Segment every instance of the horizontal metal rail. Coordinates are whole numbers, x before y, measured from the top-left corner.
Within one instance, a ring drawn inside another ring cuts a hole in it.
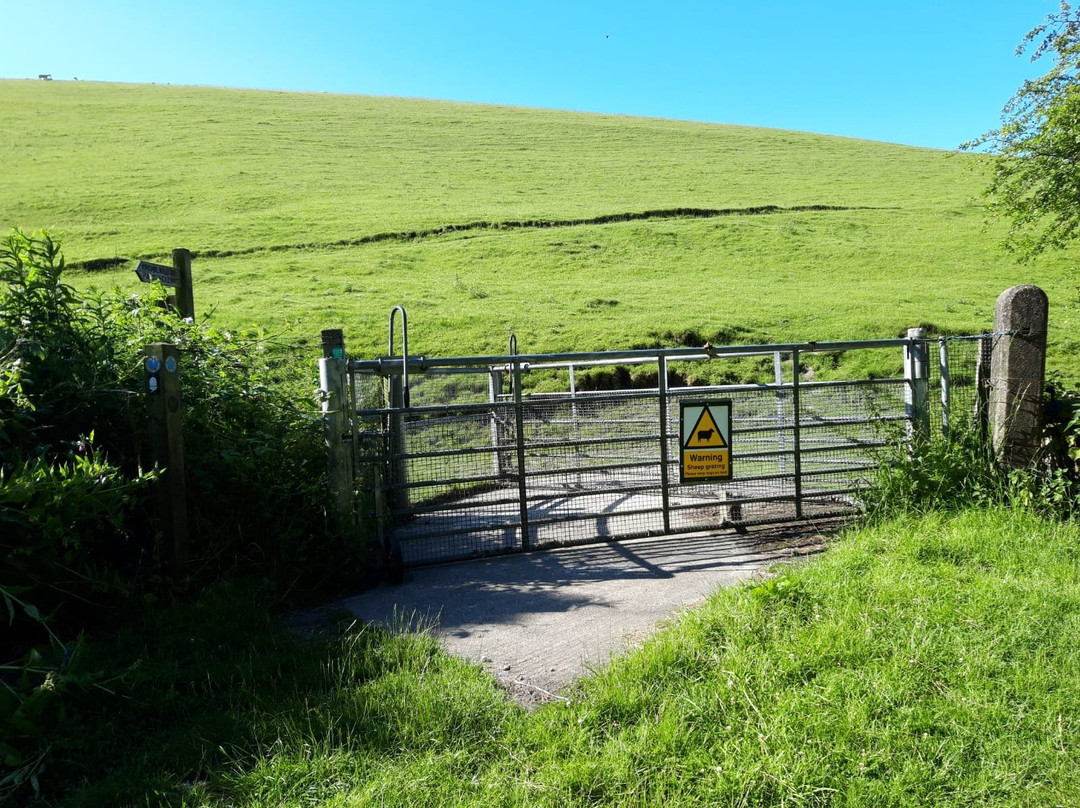
[[[374,474],[357,474],[358,490],[370,492],[377,524],[402,542],[408,564],[596,539],[683,532],[719,525],[752,525],[849,514],[858,508],[876,468],[887,462],[886,451],[911,434],[912,402],[927,383],[906,359],[929,341],[911,336],[892,339],[590,352],[515,354],[438,358],[411,355],[347,361],[359,405],[351,415],[356,426],[353,443],[356,468],[376,466]],[[731,400],[731,422],[724,427],[733,478],[703,483],[681,480],[686,424],[681,422],[679,402]],[[800,360],[812,354],[895,349],[904,377],[805,381]],[[666,383],[669,371],[686,371],[685,363],[769,357],[771,382],[672,387]],[[621,365],[646,366],[656,386],[624,390],[578,390],[574,373]],[[561,391],[528,392],[521,382],[530,371],[569,384]],[[955,366],[949,384],[970,384],[977,374]],[[406,371],[415,407],[400,394]],[[388,394],[388,406],[371,407],[372,401]]]
[[[410,372],[425,372],[430,369],[444,367],[482,367],[491,368],[558,363],[579,365],[592,360],[626,360],[637,359],[656,362],[661,357],[668,359],[703,360],[736,355],[745,356],[771,355],[777,353],[786,354],[796,351],[804,354],[912,346],[921,341],[914,338],[893,338],[895,339],[826,342],[803,342],[738,346],[720,346],[704,350],[700,348],[668,348],[619,350],[600,352],[577,352],[538,354],[514,354],[468,357],[454,357],[434,358],[412,355],[403,362],[402,357],[384,357],[368,360],[349,359],[348,366],[351,371],[373,371],[386,376],[401,372],[406,363]]]

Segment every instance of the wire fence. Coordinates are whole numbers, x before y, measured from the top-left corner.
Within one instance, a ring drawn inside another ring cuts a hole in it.
[[[402,360],[351,362],[355,411],[353,445],[362,517],[387,545],[398,545],[407,565],[601,540],[771,523],[852,513],[862,505],[860,499],[877,467],[925,421],[939,435],[978,411],[980,338],[951,338],[713,349],[707,356],[688,350],[524,357],[519,356],[413,360],[408,376],[408,406],[404,406]],[[702,483],[679,482],[683,452],[679,402],[693,399],[731,402],[731,479]],[[817,381],[802,363],[808,356],[825,352],[885,352],[907,371],[895,377]],[[714,386],[681,386],[686,363],[717,362],[749,356],[771,363],[776,371],[770,383]],[[654,388],[595,392],[575,389],[579,371],[615,363],[656,365]],[[546,393],[523,390],[523,378],[542,371]],[[918,369],[907,359],[917,349],[927,360]]]

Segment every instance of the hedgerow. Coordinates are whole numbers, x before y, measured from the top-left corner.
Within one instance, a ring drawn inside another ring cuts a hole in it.
[[[283,593],[356,568],[360,559],[353,537],[333,533],[325,517],[325,464],[315,396],[314,363],[309,374],[267,346],[258,332],[240,335],[184,319],[162,305],[166,291],[158,285],[144,295],[81,293],[63,281],[64,261],[58,241],[48,234],[13,232],[0,242],[0,582],[6,638],[0,672],[0,794],[6,779],[32,777],[45,745],[48,705],[67,683],[87,684],[75,675],[72,638],[90,621],[125,613],[145,602],[230,577],[254,577],[263,587]],[[151,467],[144,360],[147,344],[170,342],[179,348],[191,540],[190,561],[182,575],[171,574],[161,563],[161,534],[151,493],[161,470]]]

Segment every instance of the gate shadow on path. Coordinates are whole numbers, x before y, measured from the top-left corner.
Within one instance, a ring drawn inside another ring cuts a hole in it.
[[[467,561],[408,570],[402,586],[383,585],[331,605],[360,619],[400,630],[431,630],[449,652],[486,667],[515,697],[533,702],[553,697],[560,688],[651,634],[661,622],[702,601],[719,588],[761,577],[772,564],[818,553],[843,522],[834,520],[759,528],[744,536],[727,531],[678,535],[581,546]]]

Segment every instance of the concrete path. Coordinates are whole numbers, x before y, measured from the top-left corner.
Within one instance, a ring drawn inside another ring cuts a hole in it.
[[[563,687],[643,640],[670,618],[699,603],[719,588],[762,575],[775,562],[818,552],[837,521],[757,528],[742,536],[729,531],[669,536],[521,554],[407,570],[403,585],[384,585],[330,605],[329,609],[345,610],[363,620],[400,628],[431,628],[449,652],[484,666],[520,703],[529,704],[556,698]]]

